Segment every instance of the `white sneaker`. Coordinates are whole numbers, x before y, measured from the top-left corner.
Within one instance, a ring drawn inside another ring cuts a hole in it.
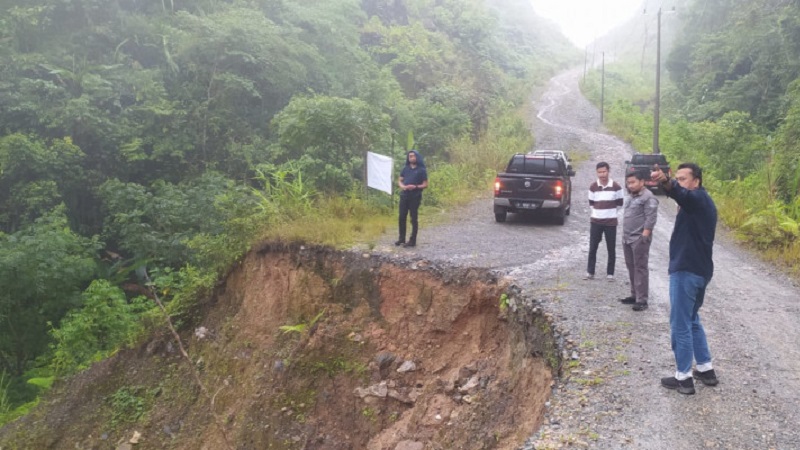
[[[586,280],[590,280],[594,279],[594,275],[587,272],[584,276],[583,279]]]
[[[607,275],[607,277],[606,277],[609,282],[613,282],[614,280],[614,275],[609,275],[611,274]]]

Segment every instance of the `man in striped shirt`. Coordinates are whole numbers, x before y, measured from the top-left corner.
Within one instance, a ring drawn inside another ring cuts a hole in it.
[[[594,279],[598,246],[605,236],[608,258],[606,271],[608,281],[614,281],[616,233],[618,223],[617,210],[623,206],[624,194],[621,186],[609,177],[610,168],[607,162],[599,162],[596,167],[597,180],[590,185],[588,196],[591,211],[590,228],[590,241],[587,271],[584,279]]]

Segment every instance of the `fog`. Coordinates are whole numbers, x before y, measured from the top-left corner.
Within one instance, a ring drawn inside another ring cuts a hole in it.
[[[641,14],[642,0],[530,0],[536,13],[557,23],[560,27],[564,35],[579,47],[584,47],[616,26],[638,13]]]

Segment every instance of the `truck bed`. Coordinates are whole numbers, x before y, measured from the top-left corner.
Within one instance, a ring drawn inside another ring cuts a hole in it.
[[[567,168],[565,162],[561,159],[550,156],[517,154],[513,156],[505,172],[498,173],[495,180],[494,193],[494,209],[495,217],[498,222],[505,222],[507,213],[516,213],[540,210],[546,210],[555,216],[560,225],[564,223],[564,217],[570,213],[571,187],[571,177],[575,172]]]

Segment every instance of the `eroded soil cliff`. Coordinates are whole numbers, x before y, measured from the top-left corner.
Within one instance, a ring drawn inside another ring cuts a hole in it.
[[[396,265],[379,256],[296,245],[269,244],[253,251],[197,310],[180,318],[183,340],[192,363],[181,357],[177,344],[166,331],[136,349],[124,351],[55,389],[38,411],[2,432],[0,448],[83,448],[268,449],[392,449],[517,448],[540,425],[558,359],[547,319],[500,306],[507,286],[485,270],[447,268],[422,262]],[[205,391],[193,380],[196,372]]]

